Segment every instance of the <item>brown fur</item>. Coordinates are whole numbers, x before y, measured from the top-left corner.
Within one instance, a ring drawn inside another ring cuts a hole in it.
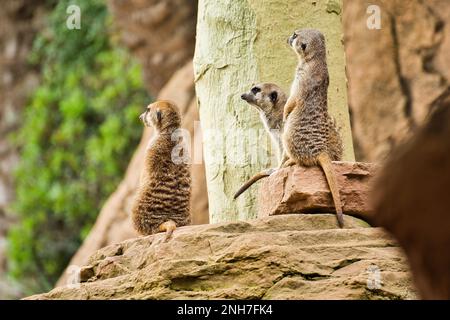
[[[134,227],[140,234],[148,235],[163,231],[167,231],[166,240],[169,239],[175,227],[190,224],[189,206],[191,189],[191,178],[189,165],[185,163],[175,163],[172,159],[172,150],[181,141],[172,141],[172,134],[175,130],[180,128],[181,120],[178,108],[172,103],[168,101],[158,101],[147,106],[147,111],[139,117],[146,126],[153,126],[156,132],[146,152],[145,162],[140,184],[132,211],[132,219]]]
[[[280,162],[283,148],[281,138],[283,127],[283,108],[287,99],[286,95],[280,87],[272,83],[261,83],[252,87],[250,91],[241,95],[241,98],[251,105],[256,107],[260,116],[262,122],[266,130],[271,137],[273,148],[277,150],[277,156]],[[267,169],[256,174],[244,183],[234,195],[234,200],[238,197],[257,181],[269,175],[274,172],[274,169]]]
[[[394,151],[382,170],[374,185],[372,199],[374,208],[373,221],[385,228],[396,238],[408,257],[415,283],[422,299],[450,299],[450,147],[450,89],[437,103],[435,111],[431,115],[427,124],[421,129],[407,142]]]
[[[266,130],[271,137],[274,149],[278,149],[278,158],[281,159],[282,148],[281,135],[283,128],[283,109],[287,99],[286,95],[280,87],[272,83],[260,83],[252,87],[250,91],[241,95],[241,98],[251,105],[255,107],[260,115],[260,118]]]
[[[295,78],[292,84],[290,95],[284,108],[284,114],[285,124],[282,138],[285,152],[282,166],[296,164],[306,166],[318,165],[322,167],[330,188],[334,202],[339,226],[343,226],[342,208],[336,178],[330,162],[341,160],[342,156],[342,142],[333,120],[328,114],[327,97],[329,78],[326,57],[325,40],[323,35],[318,30],[310,29],[296,30],[288,40],[292,48],[297,54],[299,61],[296,71]]]

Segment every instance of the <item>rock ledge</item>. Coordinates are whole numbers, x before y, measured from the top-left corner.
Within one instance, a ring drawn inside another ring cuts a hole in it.
[[[89,259],[89,265],[82,268],[81,277],[83,282],[77,287],[58,287],[47,293],[32,296],[26,299],[406,299],[415,298],[406,261],[397,244],[380,229],[368,227],[365,222],[350,216],[345,216],[347,229],[336,229],[334,214],[296,214],[269,217],[247,222],[236,222],[184,227],[177,230],[169,243],[162,243],[162,234],[128,240],[99,250]]]

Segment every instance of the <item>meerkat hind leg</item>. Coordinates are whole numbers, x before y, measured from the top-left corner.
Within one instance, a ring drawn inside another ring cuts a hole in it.
[[[287,162],[291,160],[284,150],[283,149],[282,157],[280,163],[278,167],[278,169],[280,169],[289,166],[285,164],[287,163]]]
[[[165,234],[164,242],[167,242],[171,237],[173,233],[176,228],[176,225],[174,221],[172,220],[168,220],[160,225],[159,227],[159,231],[163,232],[166,231],[166,236]]]
[[[343,228],[344,224],[342,209],[339,192],[339,188],[338,188],[336,176],[333,169],[331,160],[330,156],[326,153],[321,153],[318,157],[318,161],[323,170],[330,189],[333,201],[335,206],[336,212],[336,217],[340,228]]]
[[[293,159],[289,159],[283,163],[281,168],[284,168],[295,165],[296,163]]]

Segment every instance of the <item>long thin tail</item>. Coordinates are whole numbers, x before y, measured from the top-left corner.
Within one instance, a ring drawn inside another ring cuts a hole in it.
[[[165,242],[167,242],[171,237],[173,233],[176,228],[176,223],[172,220],[168,220],[160,225],[159,227],[159,231],[163,232],[166,231],[166,235],[164,241]]]
[[[328,154],[324,153],[321,153],[318,158],[319,163],[323,170],[325,174],[332,196],[336,211],[336,215],[339,227],[342,228],[344,225],[344,221],[342,212],[342,208],[336,176],[333,169],[331,160]]]
[[[245,182],[243,186],[239,188],[239,189],[235,194],[233,198],[234,199],[235,199],[241,195],[244,192],[252,185],[259,180],[266,177],[270,176],[276,169],[270,168],[272,169],[267,169],[262,171],[258,173],[252,177],[246,182]]]

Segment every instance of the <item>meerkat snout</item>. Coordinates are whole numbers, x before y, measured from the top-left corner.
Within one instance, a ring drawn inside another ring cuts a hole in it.
[[[287,43],[290,45],[288,46],[292,46],[292,44],[295,38],[297,38],[297,34],[294,32],[292,36],[291,34],[291,36],[287,38]]]

